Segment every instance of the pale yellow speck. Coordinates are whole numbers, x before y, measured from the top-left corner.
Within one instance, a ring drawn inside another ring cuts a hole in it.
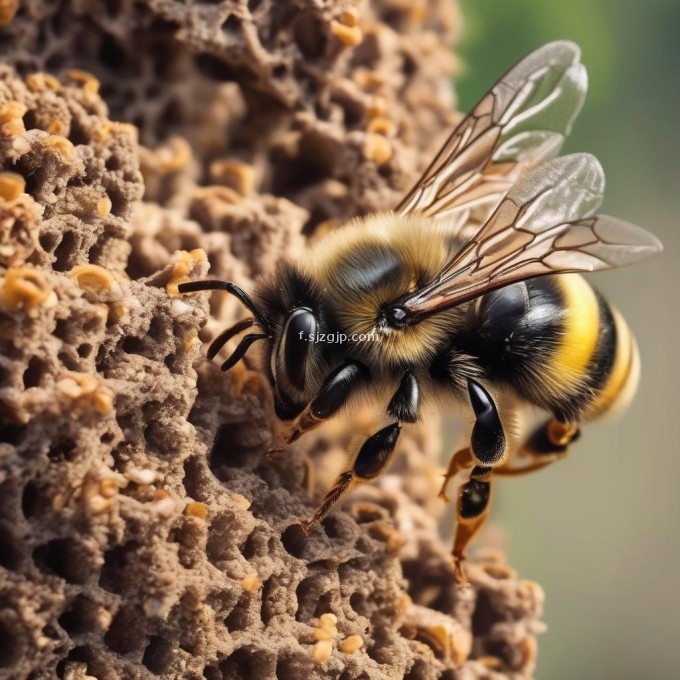
[[[315,643],[313,650],[313,656],[314,660],[318,663],[322,663],[326,661],[331,657],[332,651],[332,642],[329,640],[322,640]]]
[[[240,584],[244,591],[251,592],[251,593],[257,591],[261,585],[261,581],[258,575],[254,573],[250,573],[241,579]]]
[[[348,637],[341,643],[340,648],[342,652],[347,654],[351,654],[360,649],[364,645],[363,640],[360,636],[355,634]]]

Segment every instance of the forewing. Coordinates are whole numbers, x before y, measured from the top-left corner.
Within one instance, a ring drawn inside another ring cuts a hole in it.
[[[586,69],[579,63],[580,49],[572,42],[560,41],[547,44],[527,56],[502,77],[458,126],[420,179],[396,209],[402,215],[417,213],[428,215],[434,218],[454,217],[457,224],[463,224],[472,210],[481,209],[483,215],[488,216],[498,204],[521,173],[556,155],[582,106],[587,87]]]
[[[592,215],[601,203],[604,187],[604,175],[598,160],[588,154],[573,154],[548,161],[518,182],[511,190],[488,221],[442,271],[437,280],[415,292],[399,305],[411,315],[426,315],[455,305],[516,281],[559,272],[586,272],[623,266],[647,258],[661,250],[661,244],[654,236],[639,228],[611,217]]]

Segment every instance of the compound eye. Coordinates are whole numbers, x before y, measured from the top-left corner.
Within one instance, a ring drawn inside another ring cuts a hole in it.
[[[316,331],[317,325],[316,319],[310,310],[302,308],[292,312],[286,323],[283,335],[282,355],[284,368],[288,381],[300,391],[304,390],[307,361],[311,342]]]
[[[407,325],[407,319],[408,315],[405,309],[399,306],[395,306],[386,309],[383,313],[383,317],[392,328],[402,328]]]

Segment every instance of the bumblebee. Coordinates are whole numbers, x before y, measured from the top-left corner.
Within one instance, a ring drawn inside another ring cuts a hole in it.
[[[258,281],[251,297],[230,281],[197,281],[180,284],[180,293],[222,289],[236,296],[253,315],[220,334],[208,349],[211,360],[228,340],[253,326],[221,368],[228,371],[256,341],[264,341],[264,369],[272,386],[277,416],[291,424],[284,437],[288,443],[366,398],[384,404],[387,425],[363,442],[350,467],[340,475],[311,518],[301,524],[307,533],[353,485],[377,478],[390,464],[403,424],[419,421],[424,408],[455,409],[470,421],[469,444],[452,456],[440,494],[446,500],[449,481],[460,473],[465,475],[456,496],[457,521],[452,549],[456,581],[465,582],[465,548],[488,516],[493,477],[519,475],[542,468],[564,457],[583,423],[627,406],[635,391],[640,371],[637,344],[620,314],[579,273],[624,266],[662,251],[660,242],[648,232],[615,218],[596,214],[604,194],[604,173],[598,161],[590,154],[557,155],[585,98],[587,76],[575,43],[551,42],[528,55],[501,78],[454,131],[415,186],[395,209],[354,219],[311,246],[301,262],[282,261],[271,275]],[[551,415],[534,431],[521,426],[521,413],[534,407]],[[346,339],[340,343],[309,341],[323,335]]]

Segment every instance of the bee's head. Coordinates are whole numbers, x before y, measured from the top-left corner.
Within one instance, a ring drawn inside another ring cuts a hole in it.
[[[281,263],[272,276],[260,281],[254,297],[258,306],[271,328],[271,340],[267,343],[264,366],[273,389],[276,414],[284,420],[291,420],[304,409],[319,388],[324,376],[330,368],[329,346],[318,342],[319,333],[327,331],[332,324],[328,303],[311,277],[290,263]]]
[[[317,342],[319,332],[329,328],[331,314],[318,286],[312,281],[311,277],[289,263],[280,263],[273,276],[260,281],[253,299],[235,284],[224,281],[195,281],[179,284],[179,292],[184,293],[208,290],[223,290],[232,294],[251,312],[252,317],[238,322],[215,338],[206,354],[211,360],[229,340],[252,326],[257,330],[244,335],[234,351],[221,367],[225,372],[243,358],[254,341],[265,340],[264,368],[274,391],[274,401],[278,416],[289,421],[301,412],[318,389],[329,366],[328,348]]]

